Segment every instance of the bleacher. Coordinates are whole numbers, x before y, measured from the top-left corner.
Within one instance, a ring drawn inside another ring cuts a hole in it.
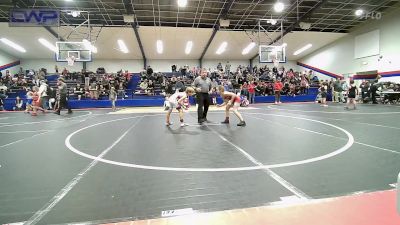
[[[154,91],[151,96],[139,89],[139,85],[141,81],[141,75],[138,73],[132,73],[130,81],[129,81],[125,90],[125,96],[118,96],[117,105],[118,107],[139,106],[162,106],[165,98],[162,94],[164,90],[162,88],[161,84],[157,83],[154,83]],[[69,93],[69,101],[73,109],[74,108],[97,108],[108,107],[112,106],[107,96],[100,96],[98,100],[94,100],[89,98],[82,98],[80,101],[73,92],[74,87],[76,87],[77,83],[80,83],[82,87],[84,86],[81,80],[66,80]],[[11,89],[8,93],[8,98],[4,100],[4,108],[7,110],[12,110],[15,99],[18,95],[26,103],[26,91],[22,89]],[[300,95],[295,97],[287,96],[282,96],[282,102],[314,101],[317,94],[317,87],[310,87],[308,95]],[[50,87],[57,88],[57,80],[60,75],[53,74],[45,76]],[[274,96],[256,96],[255,101],[258,103],[270,103],[274,102]],[[169,79],[174,76],[181,77],[181,72],[167,72],[162,74]],[[184,77],[184,86],[190,86],[193,80]],[[190,103],[195,104],[193,97]],[[218,97],[218,101],[221,102],[221,101]]]

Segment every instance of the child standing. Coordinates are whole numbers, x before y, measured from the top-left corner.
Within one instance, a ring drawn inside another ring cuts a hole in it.
[[[223,86],[219,86],[218,89],[221,96],[224,102],[220,105],[217,105],[217,107],[221,107],[226,105],[225,112],[225,120],[221,123],[225,124],[229,124],[229,112],[230,108],[233,108],[233,113],[237,116],[240,121],[237,125],[238,126],[246,126],[246,124],[243,118],[239,112],[238,113],[238,109],[240,106],[240,97],[238,96],[234,93],[226,91],[225,90]]]
[[[115,87],[111,87],[111,89],[109,95],[109,99],[111,102],[112,106],[112,110],[115,111],[116,111],[116,108],[115,103],[117,99],[117,92],[115,91]]]
[[[350,82],[350,86],[347,93],[348,97],[347,106],[346,105],[345,109],[350,109],[350,107],[348,106],[352,105],[354,110],[355,108],[356,110],[356,103],[355,99],[358,94],[358,90],[355,84],[354,80],[351,80]]]
[[[326,103],[327,94],[327,90],[325,85],[322,85],[320,89],[321,95],[321,106],[326,107],[328,106]]]
[[[280,98],[281,96],[281,91],[283,87],[283,85],[280,79],[281,78],[279,78],[275,80],[274,84],[275,100],[275,104],[281,104]]]
[[[177,92],[169,97],[168,100],[167,105],[168,111],[166,117],[166,126],[169,126],[173,124],[170,121],[170,116],[174,108],[178,110],[181,124],[180,126],[183,127],[188,125],[184,122],[183,114],[184,102],[188,97],[193,95],[195,92],[193,88],[189,87],[188,86],[184,92]]]
[[[216,101],[217,95],[216,87],[213,87],[212,90],[211,96],[213,105],[217,105],[217,99]]]

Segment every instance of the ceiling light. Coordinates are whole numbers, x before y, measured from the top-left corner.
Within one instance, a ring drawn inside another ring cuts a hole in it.
[[[283,47],[287,47],[287,43],[283,43],[282,46]]]
[[[38,41],[43,45],[52,51],[56,53],[57,51],[58,53],[58,51],[57,47],[45,39],[43,38],[39,38]]]
[[[177,0],[178,6],[181,7],[186,7],[187,4],[187,0]]]
[[[193,42],[192,41],[188,41],[186,45],[185,52],[185,54],[190,54],[193,44]]]
[[[282,12],[284,9],[284,4],[283,3],[278,1],[278,3],[277,1],[274,5],[274,10],[277,12]]]
[[[308,49],[312,47],[312,44],[308,44],[303,47],[294,52],[293,56],[294,55],[298,55]]]
[[[363,10],[361,9],[359,9],[355,11],[355,15],[357,16],[361,16],[363,14]]]
[[[268,22],[266,23],[270,23],[272,25],[276,25],[277,21],[278,20],[272,19],[266,21]]]
[[[219,47],[217,51],[216,50],[216,54],[220,55],[221,54],[225,51],[227,46],[227,42],[223,42]]]
[[[251,50],[252,49],[254,48],[256,44],[254,43],[256,42],[251,42],[247,47],[243,49],[242,54],[243,55],[244,55],[248,54]]]
[[[92,53],[96,53],[95,54],[98,52],[97,47],[96,47],[92,45],[92,50],[91,48]]]
[[[67,2],[72,2],[74,0],[64,0]]]
[[[82,41],[84,44],[86,49],[92,50],[90,51],[93,53],[97,53],[97,48],[90,43],[87,39],[83,39]]]
[[[123,40],[120,39],[117,41],[119,46],[121,52],[122,51],[124,53],[128,53],[129,52],[126,45],[125,44]]]
[[[156,46],[157,48],[157,52],[160,54],[164,53],[163,52],[163,42],[161,40],[157,40]]]
[[[17,44],[5,38],[1,38],[0,41],[9,46],[17,50],[18,51],[25,53],[27,51],[24,48]]]
[[[80,13],[82,12],[73,10],[71,11],[67,11],[67,15],[71,15],[72,17],[76,17],[80,16]]]

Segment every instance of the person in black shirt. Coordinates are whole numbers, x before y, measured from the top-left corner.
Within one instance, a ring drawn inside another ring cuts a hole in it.
[[[353,109],[356,109],[356,104],[355,99],[358,94],[358,90],[355,84],[354,85],[354,80],[351,80],[350,83],[350,87],[347,92],[348,99],[347,106],[346,105],[345,109],[350,109],[350,107],[349,106],[353,105]]]
[[[370,88],[371,96],[371,97],[373,104],[378,104],[377,100],[376,99],[377,92],[378,88],[378,80],[376,80],[375,79],[374,84],[372,84]]]
[[[149,76],[153,74],[153,69],[149,66],[148,65],[147,72],[148,77]]]

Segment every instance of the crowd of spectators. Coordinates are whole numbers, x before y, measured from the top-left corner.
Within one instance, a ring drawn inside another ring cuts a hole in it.
[[[218,85],[223,85],[227,91],[235,92],[247,97],[251,103],[254,102],[254,96],[263,96],[274,95],[274,81],[279,80],[283,83],[283,87],[281,91],[282,95],[294,96],[307,94],[308,90],[311,85],[318,85],[318,78],[312,74],[312,71],[300,73],[291,69],[287,70],[283,66],[270,68],[268,66],[258,67],[257,66],[251,67],[238,66],[236,69],[232,70],[229,61],[224,68],[220,62],[214,70],[208,69],[208,75],[212,81],[213,85],[213,93]],[[137,93],[149,95],[161,94],[168,95],[172,94],[177,90],[183,90],[185,86],[191,86],[195,77],[199,76],[201,69],[197,67],[191,68],[186,65],[177,70],[177,65],[172,65],[172,74],[167,75],[162,73],[156,72],[149,66],[146,71],[142,71],[141,76],[140,88]]]
[[[56,80],[52,81],[47,81],[46,76],[48,75],[46,69],[43,68],[38,71],[29,70],[25,71],[21,68],[17,74],[11,74],[9,70],[6,70],[4,74],[0,72],[0,109],[3,109],[4,103],[4,99],[11,95],[12,95],[16,98],[14,106],[14,110],[21,110],[25,107],[23,99],[26,99],[25,103],[29,102],[32,96],[32,93],[37,92],[42,100],[42,107],[45,109],[52,109],[54,106],[55,100],[57,96]],[[119,98],[126,98],[126,90],[128,83],[131,78],[131,74],[127,71],[120,71],[116,73],[105,73],[104,69],[100,68],[95,72],[83,71],[70,73],[65,67],[58,76],[64,79],[68,84],[68,95],[70,99],[96,99],[108,99],[112,88],[117,92]],[[56,72],[58,72],[58,68],[56,66]]]
[[[294,96],[308,94],[308,90],[311,86],[322,87],[333,96],[333,102],[345,102],[348,85],[344,80],[318,80],[311,70],[301,72],[291,69],[287,70],[284,66],[273,67],[263,66],[240,66],[233,69],[229,61],[224,66],[219,62],[215,69],[207,68],[208,75],[212,81],[213,91],[212,95],[216,97],[216,88],[219,84],[224,86],[225,90],[241,94],[249,99],[250,103],[254,103],[255,96],[268,96],[276,94],[274,88],[274,82],[278,80],[282,83],[281,95]],[[116,73],[106,73],[103,67],[94,72],[85,71],[77,72],[70,72],[65,68],[58,74],[68,83],[68,96],[72,99],[94,99],[109,99],[111,88],[115,90],[119,99],[127,98],[127,85],[131,78],[131,73],[121,70]],[[46,78],[47,71],[44,67],[38,71],[29,70],[25,72],[21,67],[17,74],[11,74],[7,69],[4,74],[0,72],[0,110],[4,104],[4,99],[11,93],[22,93],[16,97],[14,110],[22,110],[24,99],[30,99],[29,93],[37,89],[38,93],[43,100],[43,108],[48,109],[53,107],[56,98],[55,83],[48,82]],[[171,65],[171,73],[154,72],[150,66],[140,73],[140,83],[135,94],[148,95],[171,95],[177,90],[183,91],[187,86],[191,86],[194,80],[200,73],[202,69],[198,67],[191,68],[187,65],[181,66]],[[400,91],[399,84],[391,83],[378,84],[376,80],[372,85],[366,80],[359,86],[363,101],[377,103],[377,91],[389,89],[395,91]],[[385,95],[383,101],[392,101],[393,95]],[[55,72],[59,72],[56,65]]]

